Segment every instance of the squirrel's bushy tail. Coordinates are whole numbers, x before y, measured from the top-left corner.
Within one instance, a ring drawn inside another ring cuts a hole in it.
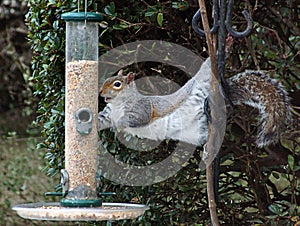
[[[256,108],[259,110],[260,122],[260,127],[258,136],[256,143],[258,147],[263,147],[278,142],[281,134],[286,127],[287,122],[290,120],[290,114],[289,99],[287,93],[283,88],[281,84],[275,80],[270,78],[264,73],[260,71],[246,71],[228,79],[228,82],[230,87],[229,96],[234,105],[237,104],[245,104]]]

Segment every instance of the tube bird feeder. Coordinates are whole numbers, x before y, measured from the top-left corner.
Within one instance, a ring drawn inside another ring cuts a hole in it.
[[[62,206],[73,206],[77,207],[84,206],[101,206],[101,200],[97,198],[96,189],[97,185],[96,181],[98,142],[97,122],[98,102],[98,22],[102,20],[101,14],[91,13],[66,13],[61,16],[66,20],[66,77],[65,88],[66,86],[65,110],[65,173],[68,174],[68,191],[65,198],[61,200]]]
[[[148,207],[144,205],[128,203],[103,203],[97,192],[97,183],[96,176],[98,165],[98,130],[97,132],[98,93],[98,24],[102,19],[102,15],[97,13],[81,12],[64,13],[62,17],[66,22],[66,51],[65,106],[65,169],[61,170],[62,198],[60,202],[52,203],[35,203],[21,204],[13,207],[21,217],[30,219],[41,220],[72,221],[92,221],[111,220],[132,219],[138,217],[143,214]]]

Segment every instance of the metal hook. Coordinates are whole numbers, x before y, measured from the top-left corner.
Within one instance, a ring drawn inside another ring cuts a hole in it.
[[[244,10],[242,13],[247,22],[247,27],[244,31],[240,32],[238,32],[232,28],[231,21],[232,23],[232,14],[233,4],[233,0],[229,0],[228,6],[227,7],[227,11],[226,20],[225,22],[226,28],[229,34],[237,38],[241,38],[245,37],[250,34],[251,31],[253,26],[253,21],[249,14],[247,10]]]
[[[233,0],[229,0],[229,2],[227,6],[227,11],[225,23],[226,29],[230,35],[231,35],[238,38],[242,38],[250,34],[251,31],[253,26],[253,21],[251,17],[248,12],[248,11],[245,10],[242,12],[247,22],[247,27],[244,31],[240,32],[239,32],[232,28],[232,18]],[[210,31],[212,34],[216,33],[218,29],[220,26],[220,17],[219,13],[220,9],[219,5],[218,0],[213,0],[214,12],[214,24]],[[200,28],[199,27],[197,23],[200,18],[201,14],[200,9],[197,11],[193,17],[192,22],[192,26],[194,30],[198,35],[205,36],[205,31]],[[224,6],[225,6],[225,2],[221,2],[224,4],[220,4]]]
[[[210,31],[212,34],[216,33],[219,27],[219,9],[218,0],[213,0],[214,14],[214,22],[213,26]],[[192,26],[197,35],[205,36],[205,34],[204,30],[200,29],[197,23],[201,16],[201,12],[199,8],[193,17],[192,20]]]

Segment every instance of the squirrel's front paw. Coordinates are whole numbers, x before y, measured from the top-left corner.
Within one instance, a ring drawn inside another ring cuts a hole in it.
[[[101,112],[99,112],[98,115],[98,130],[102,130],[108,128],[112,126],[111,121],[111,120],[108,113],[103,111]]]

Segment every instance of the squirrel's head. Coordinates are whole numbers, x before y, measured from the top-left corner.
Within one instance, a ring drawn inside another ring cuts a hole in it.
[[[126,88],[134,79],[134,74],[133,72],[129,72],[128,74],[124,76],[123,74],[123,70],[120,70],[116,76],[111,77],[106,80],[100,89],[100,95],[105,98],[105,102],[109,102],[116,97],[119,93],[123,92]]]

